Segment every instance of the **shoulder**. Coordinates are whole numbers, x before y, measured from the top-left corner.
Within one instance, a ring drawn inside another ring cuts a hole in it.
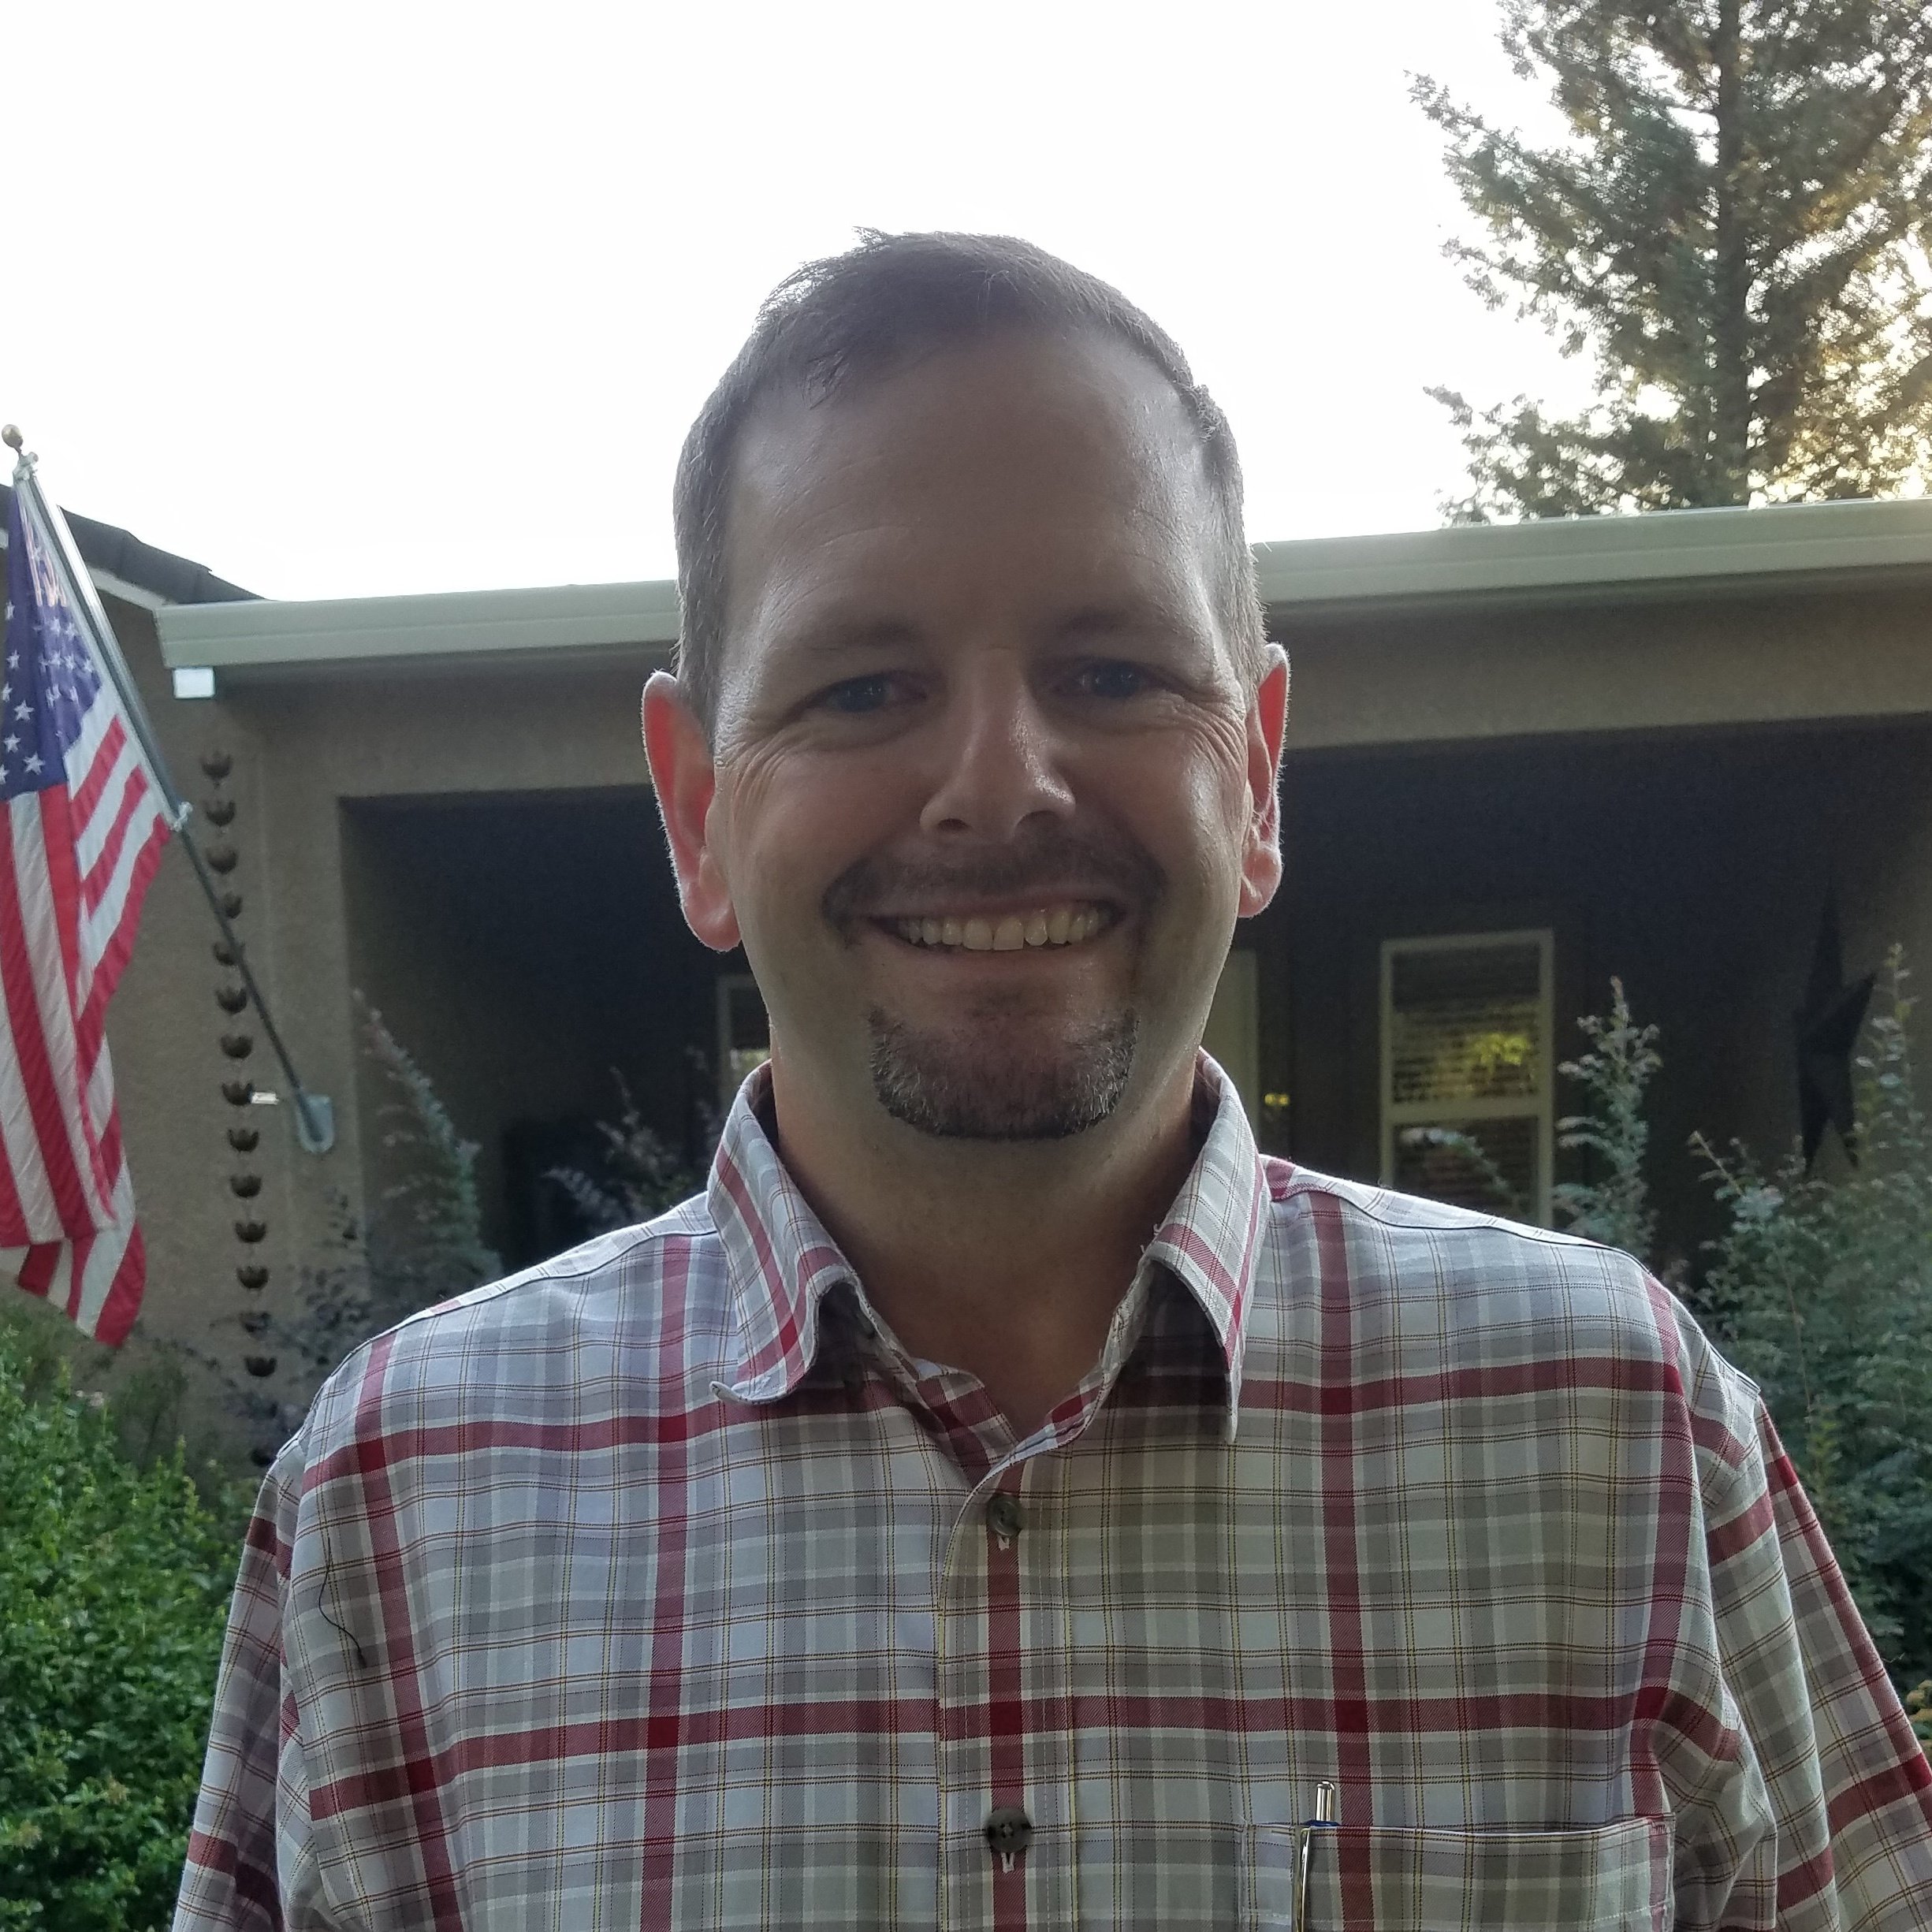
[[[417,1313],[358,1347],[318,1390],[300,1437],[302,1458],[312,1471],[349,1442],[377,1435],[510,1431],[610,1416],[646,1391],[651,1402],[676,1405],[688,1375],[702,1375],[729,1332],[731,1317],[720,1242],[702,1196],[650,1222],[598,1237],[528,1269]]]
[[[1500,1372],[1553,1364],[1591,1379],[1626,1378],[1666,1390],[1681,1403],[1698,1435],[1746,1442],[1755,1434],[1755,1387],[1715,1351],[1684,1305],[1630,1254],[1586,1239],[1275,1162],[1270,1163],[1271,1249],[1276,1294],[1291,1298],[1314,1285],[1324,1305],[1344,1311],[1353,1345],[1373,1351],[1379,1345],[1435,1351],[1446,1361],[1490,1364]]]

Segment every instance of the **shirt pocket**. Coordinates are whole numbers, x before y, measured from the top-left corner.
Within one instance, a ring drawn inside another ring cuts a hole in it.
[[[1591,1830],[1416,1830],[1346,1826],[1318,1832],[1312,1855],[1307,1925],[1294,1924],[1297,1833],[1286,1827],[1253,1830],[1253,1891],[1256,1926],[1303,1932],[1666,1932],[1671,1923],[1671,1830],[1666,1820],[1638,1818]]]

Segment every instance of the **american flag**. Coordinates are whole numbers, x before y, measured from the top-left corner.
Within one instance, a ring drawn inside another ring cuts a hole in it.
[[[146,1272],[104,1029],[106,1008],[132,946],[140,904],[171,828],[158,787],[87,633],[93,614],[76,609],[64,588],[50,535],[16,487],[9,508],[4,669],[0,680],[0,1267],[63,1309],[83,1331],[110,1346],[124,1339],[138,1310]]]

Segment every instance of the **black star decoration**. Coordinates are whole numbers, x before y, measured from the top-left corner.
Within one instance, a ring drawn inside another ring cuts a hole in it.
[[[1828,1124],[1837,1128],[1849,1160],[1856,1164],[1856,1129],[1851,1058],[1875,981],[1874,973],[1848,986],[1844,982],[1841,946],[1835,899],[1826,899],[1804,1004],[1794,1016],[1803,1153],[1808,1171]]]

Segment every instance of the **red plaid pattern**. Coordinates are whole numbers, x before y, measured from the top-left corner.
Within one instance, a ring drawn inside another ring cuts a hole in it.
[[[1339,1785],[1341,1828],[1316,1842],[1309,1925],[1433,1932],[1448,1927],[1932,1927],[1932,1780],[1756,1397],[1666,1294],[1620,1253],[1260,1160],[1233,1093],[1206,1070],[1197,1164],[1126,1297],[1094,1372],[1034,1436],[1016,1442],[971,1377],[906,1357],[785,1173],[758,1120],[761,1076],[739,1099],[705,1198],[402,1324],[344,1364],[267,1479],[237,1592],[177,1928],[983,1927],[1210,1928],[1292,1923],[1295,1833],[1320,1778]],[[1031,1828],[1003,1857],[985,1834],[1002,1807]]]

